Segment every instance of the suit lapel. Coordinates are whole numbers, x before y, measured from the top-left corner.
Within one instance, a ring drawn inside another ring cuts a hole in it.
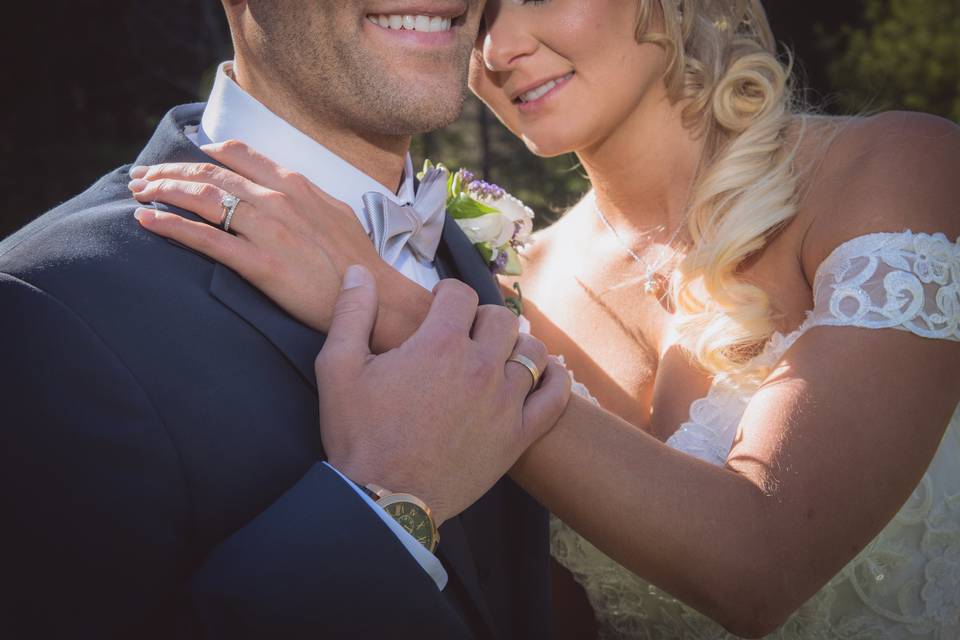
[[[218,262],[214,268],[209,290],[211,295],[256,329],[282,353],[298,371],[315,394],[316,392],[316,379],[314,367],[314,360],[322,347],[326,336],[303,325],[287,314],[237,274]]]
[[[448,215],[445,221],[435,263],[441,278],[456,278],[468,284],[476,290],[481,304],[503,304],[503,299],[497,283],[479,252],[472,244],[452,217]]]
[[[326,336],[303,325],[288,315],[237,274],[222,264],[215,263],[209,289],[210,294],[257,330],[281,352],[297,370],[311,389],[316,394],[316,381],[313,362],[323,343]],[[137,159],[136,164],[147,165],[169,162],[194,162],[220,164],[204,153],[185,136],[184,127],[199,123],[203,110],[202,103],[177,107],[170,111],[161,123],[151,140]],[[199,220],[195,215],[188,214],[191,218]],[[172,209],[180,213],[187,213],[177,209]]]

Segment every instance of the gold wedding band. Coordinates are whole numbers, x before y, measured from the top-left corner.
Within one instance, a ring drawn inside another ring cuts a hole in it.
[[[225,192],[221,200],[222,212],[220,227],[226,232],[229,232],[232,221],[236,208],[241,201],[240,199],[232,194]]]
[[[507,362],[515,362],[525,367],[531,375],[532,379],[531,391],[536,388],[540,378],[541,373],[535,363],[529,358],[521,354],[517,354],[508,358]]]

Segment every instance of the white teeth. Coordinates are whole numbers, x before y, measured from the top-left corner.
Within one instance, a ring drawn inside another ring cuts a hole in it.
[[[523,102],[530,102],[538,99],[544,95],[557,85],[556,81],[550,81],[537,88],[521,95],[520,97]]]
[[[381,27],[396,30],[413,30],[421,32],[438,32],[449,31],[452,27],[453,18],[442,18],[437,16],[415,15],[380,15],[369,15],[368,20]]]
[[[555,80],[549,81],[532,90],[520,95],[518,99],[522,102],[532,102],[544,96],[561,82],[570,79],[574,74],[570,73]]]

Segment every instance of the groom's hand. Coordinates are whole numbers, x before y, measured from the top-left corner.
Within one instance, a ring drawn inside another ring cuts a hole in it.
[[[509,470],[526,448],[551,428],[565,408],[571,390],[567,372],[552,360],[540,340],[519,332],[518,318],[502,306],[479,306],[475,291],[454,279],[438,283],[429,314],[417,332],[398,348],[375,357],[370,350],[370,336],[377,316],[377,293],[373,277],[363,267],[351,267],[347,272],[325,345],[317,358],[316,369],[319,391],[322,440],[330,464],[359,484],[376,483],[393,491],[415,494],[430,506],[437,524],[460,513],[482,495]],[[530,394],[532,376],[525,366],[506,360],[517,352],[531,359],[544,374],[538,388]]]

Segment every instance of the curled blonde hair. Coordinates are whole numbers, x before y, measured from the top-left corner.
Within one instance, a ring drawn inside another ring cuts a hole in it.
[[[797,143],[786,143],[795,116],[790,64],[778,60],[776,45],[760,0],[640,0],[636,41],[657,43],[667,51],[668,67],[665,80],[673,102],[683,102],[683,124],[706,138],[704,157],[689,200],[688,230],[694,244],[671,278],[670,297],[681,316],[680,339],[707,372],[760,379],[769,372],[745,365],[760,351],[775,329],[768,296],[758,287],[737,276],[739,271],[797,212],[797,176],[794,170]]]

